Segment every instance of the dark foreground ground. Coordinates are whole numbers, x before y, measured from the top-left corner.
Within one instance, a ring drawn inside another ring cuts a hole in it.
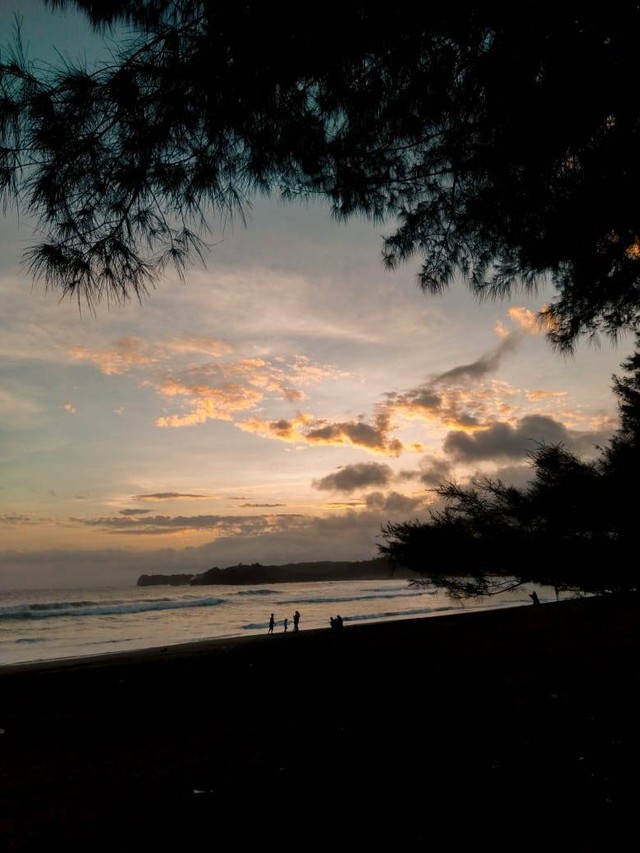
[[[200,644],[64,664],[0,668],[0,851],[66,851],[247,850],[304,851],[321,847],[449,850],[553,850],[608,853],[635,849],[640,811],[640,601],[608,597],[496,611],[344,628],[342,633],[320,630]]]

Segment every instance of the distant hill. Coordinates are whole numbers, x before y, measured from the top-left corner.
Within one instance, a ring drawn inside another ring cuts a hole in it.
[[[202,573],[193,575],[183,574],[172,575],[152,574],[142,574],[137,581],[137,586],[172,585],[204,586],[209,585],[252,585],[270,583],[313,582],[349,580],[371,580],[397,578],[405,579],[418,576],[403,569],[394,569],[384,557],[365,561],[345,562],[334,561],[293,563],[282,565],[240,564],[224,568],[213,567]]]

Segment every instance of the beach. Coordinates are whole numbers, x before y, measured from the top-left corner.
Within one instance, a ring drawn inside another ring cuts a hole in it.
[[[524,607],[322,629],[187,644],[89,658],[0,667],[0,850],[199,850],[205,847],[287,849],[333,845],[395,849],[417,845],[434,850],[562,850],[594,853],[629,849],[638,804],[640,603],[636,597],[608,596]]]

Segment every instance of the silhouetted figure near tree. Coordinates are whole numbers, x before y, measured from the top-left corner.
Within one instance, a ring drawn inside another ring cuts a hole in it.
[[[533,605],[540,605],[541,603],[539,598],[536,592],[534,591],[528,595],[531,598]]]
[[[271,634],[273,633],[275,625],[275,620],[274,615],[272,612],[270,618],[269,622],[269,626],[268,633]]]

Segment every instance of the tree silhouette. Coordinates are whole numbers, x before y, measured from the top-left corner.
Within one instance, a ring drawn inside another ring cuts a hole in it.
[[[362,215],[391,226],[381,254],[391,269],[415,255],[423,259],[418,281],[427,292],[440,292],[459,275],[479,298],[498,297],[551,280],[557,295],[541,313],[551,344],[569,350],[579,337],[636,328],[639,319],[640,211],[637,201],[640,187],[638,81],[640,10],[635,3],[593,6],[530,4],[528,12],[488,3],[480,8],[396,3],[392,15],[384,5],[309,1],[303,18],[290,8],[254,2],[222,4],[204,0],[45,0],[51,7],[81,9],[98,30],[125,25],[133,35],[121,38],[110,62],[91,69],[69,64],[44,72],[28,61],[17,42],[0,63],[0,185],[5,203],[14,203],[34,217],[44,236],[26,254],[33,275],[89,302],[144,293],[171,262],[180,270],[203,252],[207,230],[218,216],[240,216],[258,194],[274,194],[286,200],[325,198],[338,218]]]
[[[601,466],[606,479],[607,492],[602,501],[602,509],[606,513],[609,527],[618,541],[625,543],[628,550],[625,563],[632,572],[632,557],[637,539],[637,509],[634,498],[637,486],[637,477],[640,470],[640,334],[636,338],[638,343],[635,350],[622,365],[627,375],[613,378],[613,390],[617,397],[621,424],[608,444],[603,450]]]
[[[613,378],[613,389],[618,399],[620,426],[596,462],[584,462],[562,445],[539,445],[530,455],[533,476],[525,490],[506,486],[499,479],[475,478],[466,486],[447,481],[433,490],[444,502],[444,509],[430,512],[429,519],[383,525],[380,553],[396,564],[420,573],[427,583],[446,589],[453,597],[493,595],[526,583],[535,583],[575,592],[604,592],[638,590],[640,581],[632,556],[637,550],[637,511],[633,500],[640,463],[640,335],[636,335],[636,352],[621,365],[628,375]]]

